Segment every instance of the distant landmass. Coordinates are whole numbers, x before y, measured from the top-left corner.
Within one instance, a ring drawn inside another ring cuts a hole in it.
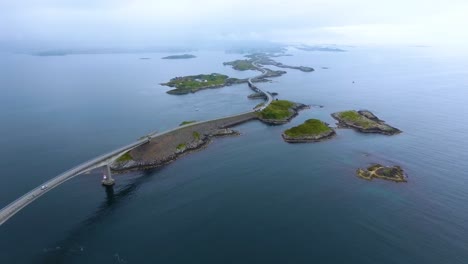
[[[64,51],[45,51],[43,52],[38,52],[33,54],[33,55],[38,56],[65,56],[71,53]]]
[[[173,55],[164,57],[161,59],[187,59],[196,58],[196,56],[191,54],[184,54],[180,55]]]
[[[334,52],[345,52],[348,50],[341,49],[336,47],[322,46],[314,46],[304,45],[300,45],[298,46],[293,46],[297,49],[307,51],[315,51]]]
[[[283,53],[287,51],[286,47],[284,46],[269,46],[267,47],[245,47],[231,48],[226,50],[226,53],[231,54],[247,54],[264,53],[268,53],[272,54],[277,53]]]
[[[31,53],[31,55],[38,56],[61,56],[83,54],[131,54],[150,53],[167,52],[174,53],[190,52],[194,51],[193,49],[172,47],[157,47],[151,48],[152,47],[148,48],[135,49],[129,48],[130,49],[122,48],[101,48],[79,49],[61,49],[47,50],[39,51]]]

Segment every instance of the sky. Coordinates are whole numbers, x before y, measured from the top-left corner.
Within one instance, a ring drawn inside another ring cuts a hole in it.
[[[205,45],[209,43],[242,43],[267,41],[285,43],[356,45],[468,45],[468,0],[462,0],[325,0],[144,0],[0,0],[0,47],[19,48],[64,48],[87,47],[147,47],[164,46]]]

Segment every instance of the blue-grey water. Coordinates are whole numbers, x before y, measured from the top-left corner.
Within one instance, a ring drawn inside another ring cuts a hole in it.
[[[317,70],[310,74],[287,69],[287,74],[261,86],[270,91],[279,92],[279,98],[325,106],[304,111],[288,125],[274,127],[252,122],[239,126],[242,136],[214,140],[207,149],[186,156],[160,169],[117,175],[114,191],[106,191],[100,184],[101,173],[97,171],[74,178],[27,207],[0,227],[0,263],[398,263],[468,263],[468,105],[468,55],[429,48],[408,48],[400,49],[375,49],[353,48],[348,52],[339,53],[290,51],[295,56],[276,58],[285,64],[313,66]],[[189,60],[159,60],[164,54],[143,54],[81,55],[46,57],[12,54],[0,54],[0,207],[5,205],[50,178],[86,160],[128,143],[145,134],[175,127],[183,120],[201,120],[245,111],[259,103],[246,98],[250,91],[245,84],[181,96],[168,95],[159,84],[179,75],[218,72],[241,78],[258,74],[254,72],[237,72],[221,63],[242,56],[220,52],[196,52],[197,58]],[[282,141],[280,132],[309,118],[319,118],[334,125],[330,112],[365,108],[405,132],[395,136],[360,134],[351,130],[340,129],[335,139],[315,144],[287,144]],[[409,176],[408,183],[401,184],[377,180],[370,182],[355,177],[354,170],[374,162],[401,165]],[[152,60],[138,60],[149,56]]]

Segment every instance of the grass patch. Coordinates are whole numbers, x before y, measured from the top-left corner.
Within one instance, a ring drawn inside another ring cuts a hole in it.
[[[194,131],[193,134],[194,139],[198,141],[199,139],[200,141],[200,133],[196,131]]]
[[[179,124],[179,126],[181,126],[193,123],[198,122],[194,120],[189,120],[191,121],[184,121]]]
[[[345,121],[351,122],[359,126],[366,128],[368,128],[376,125],[377,123],[359,114],[357,111],[351,110],[352,111],[347,111],[341,112],[338,114],[340,118],[344,120]]]
[[[292,113],[288,110],[294,106],[294,103],[286,100],[276,100],[278,101],[274,101],[267,107],[259,113],[260,117],[265,119],[269,119],[282,120],[288,118],[291,114]]]
[[[181,150],[186,148],[186,144],[184,143],[180,143],[176,148],[177,150]]]
[[[133,160],[133,158],[129,152],[126,152],[126,153],[119,157],[116,161],[119,162],[127,162]]]
[[[312,136],[321,134],[327,132],[331,131],[331,127],[330,129],[326,124],[321,121],[317,119],[308,119],[302,124],[298,126],[288,129],[284,132],[287,136],[293,137],[308,136]]]

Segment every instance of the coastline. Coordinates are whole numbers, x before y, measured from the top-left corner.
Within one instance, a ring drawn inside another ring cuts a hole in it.
[[[238,135],[239,133],[229,129],[235,126],[247,122],[257,119],[256,113],[252,111],[243,114],[209,121],[193,123],[176,128],[167,133],[155,137],[146,144],[140,146],[133,149],[128,152],[133,160],[123,162],[115,161],[110,164],[112,171],[118,173],[123,173],[127,171],[156,168],[172,162],[184,155],[201,149],[207,146],[213,138],[234,135]]]

